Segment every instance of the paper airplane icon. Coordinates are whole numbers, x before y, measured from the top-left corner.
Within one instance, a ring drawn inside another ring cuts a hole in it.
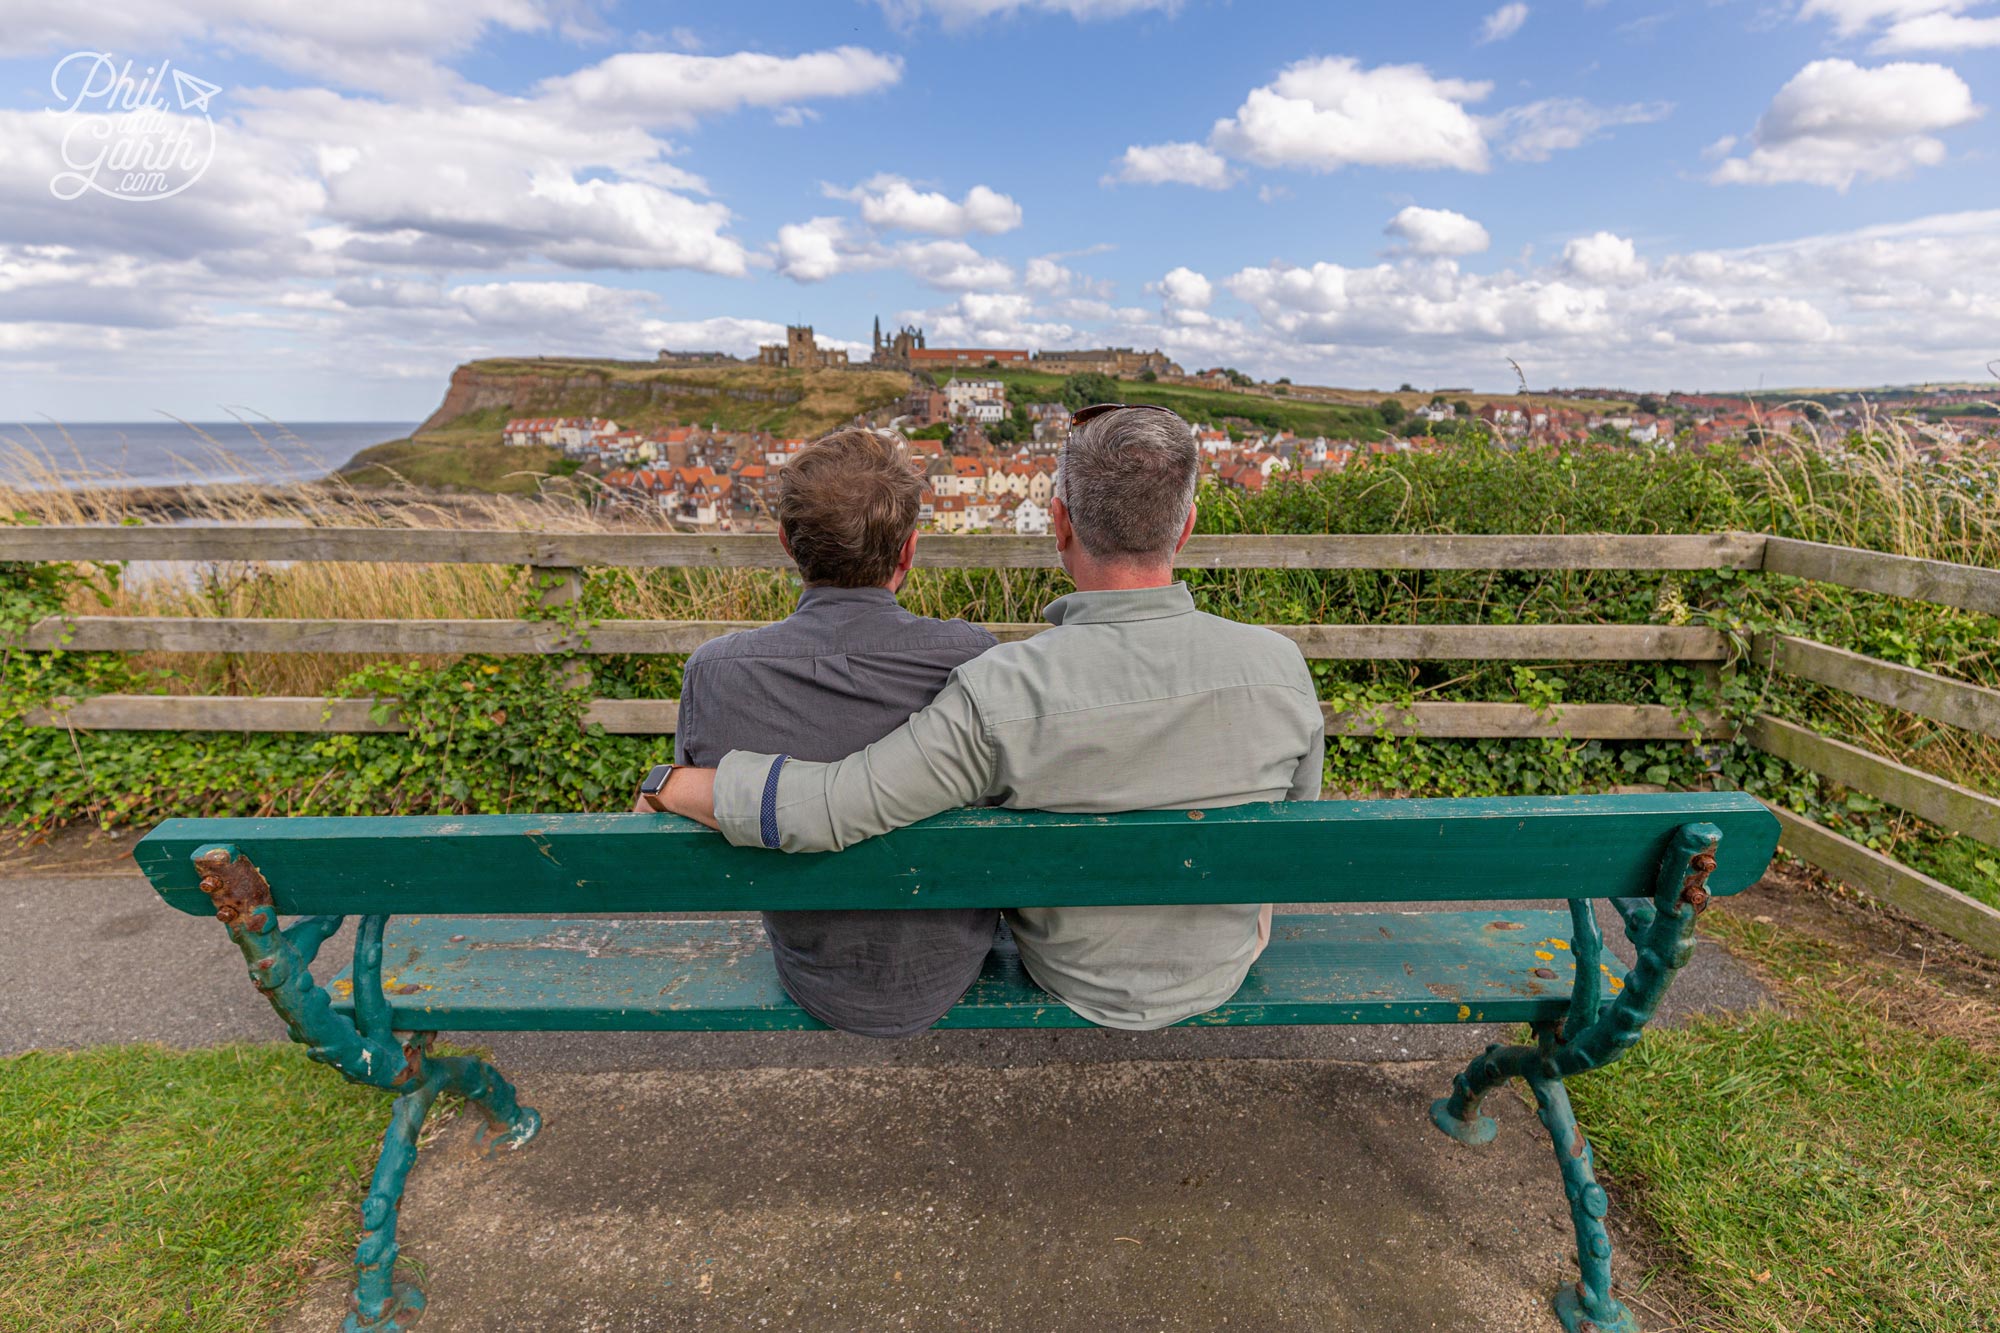
[[[172,71],[181,108],[185,111],[196,110],[206,113],[210,99],[222,90],[217,86],[176,68]]]

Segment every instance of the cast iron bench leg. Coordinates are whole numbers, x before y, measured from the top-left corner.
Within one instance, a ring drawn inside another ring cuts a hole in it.
[[[482,1156],[524,1144],[538,1132],[541,1119],[535,1110],[519,1107],[513,1087],[485,1061],[472,1057],[426,1056],[423,1081],[396,1098],[368,1195],[362,1205],[363,1231],[357,1249],[354,1307],[343,1327],[343,1333],[387,1333],[407,1328],[424,1309],[424,1293],[413,1284],[395,1281],[396,1231],[407,1176],[415,1161],[418,1136],[431,1105],[441,1091],[460,1095],[482,1112],[485,1121],[476,1138]],[[427,1051],[431,1034],[417,1034],[421,1047]]]
[[[354,1307],[343,1325],[344,1333],[400,1333],[423,1311],[424,1297],[414,1285],[395,1282],[396,1227],[406,1179],[415,1158],[418,1134],[432,1103],[441,1092],[458,1094],[482,1112],[485,1122],[476,1139],[482,1154],[526,1144],[540,1130],[540,1114],[518,1104],[514,1088],[486,1061],[472,1056],[437,1056],[430,1053],[431,1033],[417,1033],[399,1041],[381,982],[384,915],[363,917],[357,932],[352,972],[354,1019],[335,1012],[330,995],[314,979],[309,968],[322,944],[340,928],[342,916],[308,916],[281,930],[269,887],[254,865],[228,845],[199,848],[193,858],[218,915],[244,956],[252,979],[311,1059],[332,1066],[347,1080],[397,1094],[369,1192],[363,1203]]]
[[[1608,1212],[1608,1196],[1595,1179],[1591,1150],[1575,1118],[1563,1082],[1531,1076],[1527,1080],[1538,1101],[1538,1117],[1551,1135],[1576,1235],[1581,1280],[1572,1287],[1561,1288],[1554,1296],[1555,1311],[1566,1330],[1605,1333],[1639,1333],[1639,1325],[1629,1310],[1611,1295],[1611,1243],[1603,1220]]]
[[[1540,1118],[1553,1139],[1576,1234],[1581,1281],[1558,1291],[1552,1303],[1567,1333],[1640,1333],[1636,1318],[1610,1294],[1610,1242],[1604,1223],[1609,1200],[1594,1176],[1590,1148],[1573,1115],[1563,1079],[1615,1061],[1635,1044],[1675,974],[1691,957],[1695,920],[1708,901],[1706,881],[1714,866],[1720,831],[1707,823],[1677,828],[1661,861],[1652,900],[1613,900],[1638,957],[1621,990],[1606,1000],[1598,966],[1602,943],[1588,900],[1572,900],[1573,940],[1578,972],[1569,1013],[1562,1023],[1535,1023],[1536,1045],[1490,1046],[1454,1079],[1451,1097],[1434,1102],[1430,1114],[1438,1128],[1459,1142],[1476,1147],[1493,1141],[1496,1125],[1479,1107],[1491,1089],[1516,1076],[1526,1080],[1537,1098]]]

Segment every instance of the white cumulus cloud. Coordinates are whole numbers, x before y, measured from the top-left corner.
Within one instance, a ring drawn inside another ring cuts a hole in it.
[[[1366,67],[1348,56],[1304,60],[1287,67],[1272,83],[1252,90],[1234,116],[1216,122],[1210,144],[1228,155],[1264,166],[1330,171],[1351,165],[1484,171],[1488,165],[1487,141],[1476,119],[1466,108],[1489,94],[1490,83],[1436,77],[1419,64]]]
[[[1214,295],[1213,285],[1205,275],[1183,266],[1179,266],[1165,274],[1156,287],[1169,307],[1191,310],[1204,310],[1212,303]]]
[[[1129,146],[1111,173],[1104,178],[1104,183],[1161,184],[1172,183],[1185,184],[1207,189],[1226,189],[1234,182],[1235,174],[1223,156],[1203,145],[1192,141]]]
[[[1461,256],[1485,251],[1491,245],[1490,235],[1484,226],[1472,218],[1452,210],[1427,208],[1413,205],[1402,209],[1387,223],[1385,233],[1400,240],[1408,253],[1424,256]]]
[[[1917,167],[1941,164],[1948,150],[1935,133],[1968,124],[1984,114],[1964,80],[1953,69],[1937,64],[1898,62],[1868,69],[1846,59],[1823,59],[1808,64],[1779,91],[1756,127],[1748,154],[1723,160],[1710,178],[1717,183],[1747,184],[1808,183],[1845,190],[1858,179],[1884,179],[1907,175]]]
[[[1008,286],[1015,281],[1014,271],[1006,262],[983,254],[962,241],[941,240],[928,242],[899,244],[894,250],[896,262],[920,280],[932,286],[948,290],[968,290]]]
[[[1632,240],[1606,231],[1600,231],[1587,236],[1573,239],[1566,243],[1562,256],[1563,267],[1571,274],[1588,282],[1610,285],[1620,285],[1641,280],[1646,276],[1647,266],[1638,256]]]
[[[1946,12],[1934,12],[1895,22],[1874,43],[1872,49],[1879,53],[1898,54],[1920,52],[1956,51],[2000,47],[2000,16],[1976,17]]]
[[[560,0],[397,0],[393,2],[330,4],[317,0],[133,0],[108,7],[80,6],[65,0],[10,0],[0,34],[0,56],[21,56],[80,50],[159,51],[162,47],[203,43],[246,54],[325,83],[398,94],[414,88],[458,86],[460,79],[438,61],[465,52],[492,30],[543,33],[572,28],[573,7]],[[216,79],[216,65],[185,63],[189,72]]]
[[[582,70],[544,80],[538,87],[542,97],[568,103],[586,115],[655,126],[685,126],[699,118],[749,106],[782,107],[832,97],[848,97],[877,91],[899,82],[903,69],[901,58],[857,47],[845,46],[791,56],[752,52],[705,56],[662,51],[621,53]]]
[[[1511,378],[1502,357],[1518,358],[1536,384],[1617,383],[1665,388],[1743,388],[1755,383],[1880,383],[1980,373],[2000,310],[2000,210],[1940,216],[1762,246],[1665,254],[1646,262],[1627,238],[1605,233],[1578,237],[1552,262],[1475,275],[1448,258],[1403,258],[1367,266],[1275,263],[1241,269],[1219,285],[1256,315],[1227,332],[1238,341],[1237,362],[1356,383],[1431,382],[1502,384]],[[1196,331],[1176,332],[1166,325],[1170,352]]]
[[[1488,15],[1482,23],[1479,42],[1484,44],[1502,41],[1515,35],[1525,23],[1529,15],[1529,5],[1513,0]]]
[[[1060,293],[1068,290],[1075,276],[1070,269],[1053,258],[1038,256],[1029,259],[1025,267],[1023,283],[1032,291],[1047,293]]]
[[[1012,198],[982,185],[973,186],[963,198],[955,201],[943,193],[921,190],[902,177],[881,173],[849,191],[827,187],[827,196],[856,202],[863,220],[877,228],[912,231],[947,237],[961,237],[973,232],[996,235],[1019,227],[1023,219],[1022,209]]]
[[[846,222],[836,217],[817,217],[805,222],[780,226],[774,246],[778,272],[797,281],[806,283],[822,281],[846,271],[883,266],[850,239]]]
[[[1855,37],[1879,25],[1896,23],[1935,13],[1960,11],[1970,7],[1971,0],[1803,0],[1798,9],[1799,20],[1825,19],[1833,24],[1836,35],[1843,38]]]
[[[1512,160],[1537,161],[1599,139],[1612,127],[1658,121],[1673,111],[1671,102],[1648,102],[1606,106],[1575,98],[1545,99],[1482,116],[1468,108],[1490,95],[1492,84],[1437,76],[1418,64],[1366,67],[1350,56],[1305,59],[1285,68],[1271,83],[1252,89],[1234,115],[1215,121],[1206,143],[1183,141],[1129,147],[1103,183],[1183,183],[1224,190],[1240,178],[1231,160],[1267,167],[1326,172],[1349,166],[1487,171],[1495,147]],[[1279,197],[1264,185],[1259,198]]]
[[[778,273],[804,284],[823,281],[845,273],[901,268],[928,285],[947,290],[1005,287],[1014,283],[1014,270],[1002,260],[987,256],[961,240],[904,241],[889,245],[871,234],[858,234],[845,219],[818,216],[806,222],[781,226],[773,246]]]

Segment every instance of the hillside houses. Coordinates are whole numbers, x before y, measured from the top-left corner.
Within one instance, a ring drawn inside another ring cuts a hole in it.
[[[1005,385],[1002,381],[953,379],[947,383],[944,390],[949,414],[953,419],[969,420],[985,424],[993,424],[1005,419],[1008,413]]]
[[[784,466],[808,443],[805,439],[678,427],[651,432],[606,431],[586,446],[593,468],[602,460],[600,505],[632,505],[659,512],[681,525],[720,532],[770,529]],[[989,532],[1047,535],[1058,463],[1054,450],[1025,444],[1013,453],[1000,452],[982,438],[976,423],[966,424],[952,448],[936,441],[916,441],[910,458],[922,481],[920,524],[927,530],[953,534]],[[1347,466],[1356,457],[1408,450],[1409,442],[1301,438],[1286,430],[1232,441],[1226,431],[1200,426],[1203,475],[1216,484],[1253,494],[1287,480],[1306,480]]]
[[[1193,423],[1206,484],[1254,495],[1412,451],[1457,447],[1460,441],[1487,438],[1504,448],[1806,448],[1814,434],[1833,441],[1862,426],[1866,402],[1788,405],[1737,398],[1671,394],[1639,399],[1649,410],[1613,405],[1636,401],[1610,394],[1604,404],[1541,396],[1448,402],[1440,394],[1389,429],[1364,424],[1352,439],[1298,434],[1291,430],[1259,429],[1243,418]],[[509,420],[502,436],[508,444],[560,449],[594,503],[605,510],[628,506],[668,518],[677,526],[713,532],[770,531],[784,470],[809,443],[805,438],[698,425],[637,429],[596,417]],[[921,521],[926,530],[948,533],[1008,532],[1044,536],[1050,529],[1059,452],[1069,433],[1070,409],[1055,401],[1027,404],[1018,419],[1031,430],[991,430],[994,421],[1007,421],[1004,388],[998,380],[967,379],[905,399],[927,418],[957,419],[947,440],[917,439],[910,454],[922,486]],[[1994,449],[1996,419],[1938,405],[1928,419],[1910,423],[1911,438],[1926,452]]]

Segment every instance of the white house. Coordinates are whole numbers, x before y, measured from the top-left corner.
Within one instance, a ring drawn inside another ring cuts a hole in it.
[[[775,469],[784,467],[801,451],[805,448],[808,442],[802,439],[773,440],[763,455],[763,462],[766,467]]]
[[[554,445],[559,443],[561,420],[551,418],[511,419],[502,430],[503,443],[509,446]]]
[[[954,417],[970,417],[974,420],[985,422],[997,422],[1006,416],[1005,387],[1001,381],[954,379],[946,384],[945,391],[948,413]],[[991,405],[998,405],[998,415],[983,415],[991,410]],[[982,414],[976,416],[972,410],[977,406]]]
[[[1014,511],[1014,529],[1017,535],[1046,536],[1049,530],[1049,511],[1032,499],[1023,498]]]
[[[606,419],[590,418],[565,418],[558,422],[555,442],[566,452],[579,451],[599,436],[616,433],[619,429],[617,423]]]

